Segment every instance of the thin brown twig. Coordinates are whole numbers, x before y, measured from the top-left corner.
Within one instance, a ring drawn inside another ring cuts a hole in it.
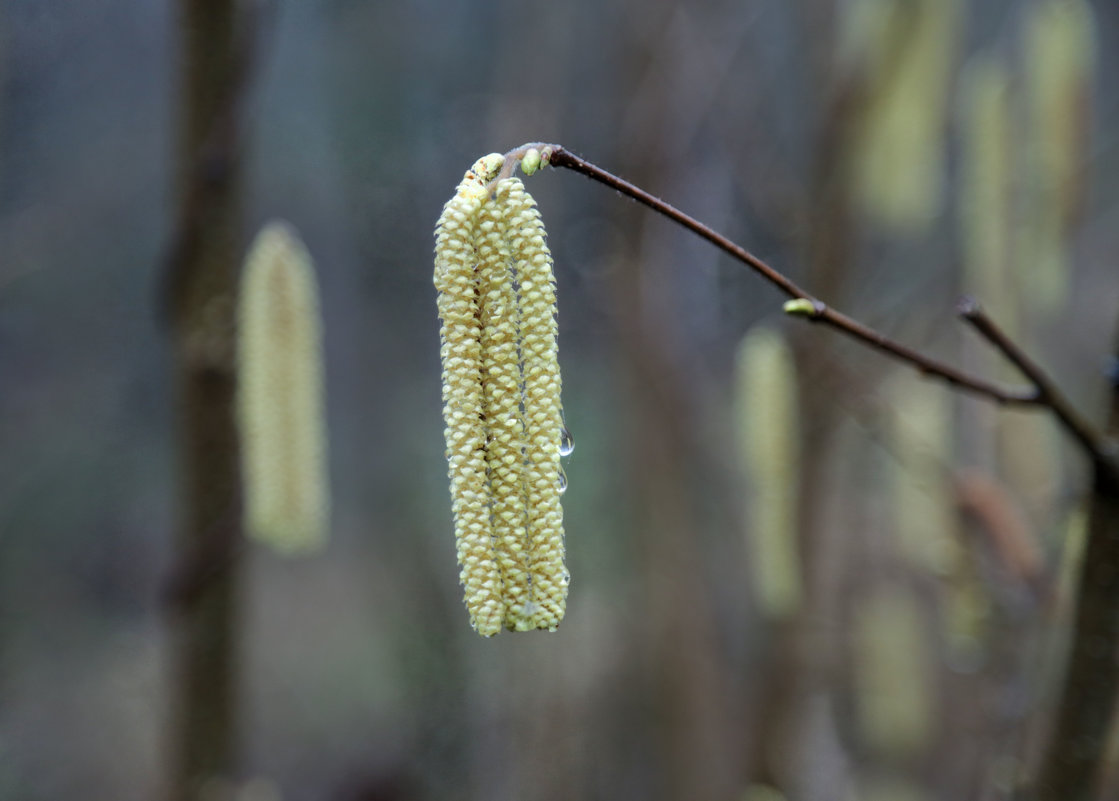
[[[972,300],[961,308],[961,315],[1011,361],[1032,384],[1028,387],[1006,387],[973,375],[923,354],[830,307],[764,261],[709,227],[642,189],[555,144],[531,143],[508,152],[503,175],[511,174],[517,163],[531,147],[546,154],[545,163],[580,173],[619,192],[665,216],[714,245],[753,270],[792,300],[802,302],[787,310],[811,321],[824,324],[876,350],[913,367],[924,375],[941,380],[953,387],[1004,405],[1047,409],[1105,473],[1119,478],[1119,461],[1114,443],[1094,429],[1059,390],[1047,374],[995,326]]]
[[[1038,404],[1050,410],[1084,450],[1115,476],[1119,476],[1115,460],[1114,445],[1092,426],[1067,398],[1048,374],[1031,358],[990,318],[973,298],[966,297],[961,300],[958,309],[959,315],[1000,352],[1035,386],[1038,397]]]
[[[1040,400],[1033,388],[1007,388],[971,375],[949,365],[930,358],[833,309],[759,258],[702,223],[645,191],[556,145],[552,145],[551,166],[568,168],[585,175],[628,196],[676,222],[748,266],[791,299],[805,301],[812,306],[798,309],[798,314],[814,322],[825,324],[879,351],[912,365],[923,374],[938,378],[956,387],[1006,405],[1038,405]]]

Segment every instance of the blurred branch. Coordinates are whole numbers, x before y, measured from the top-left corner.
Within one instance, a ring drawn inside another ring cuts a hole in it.
[[[964,298],[959,305],[959,315],[1008,359],[1035,387],[1037,404],[1049,409],[1058,419],[1062,425],[1103,470],[1111,472],[1112,481],[1119,477],[1115,457],[1115,445],[1107,441],[1106,437],[1094,428],[1063,394],[1052,379],[1003,331],[986,314],[973,298]]]
[[[969,374],[950,365],[930,358],[831,308],[762,260],[707,226],[636,186],[571,153],[560,146],[536,143],[509,152],[508,159],[519,159],[528,147],[551,149],[549,165],[571,169],[616,190],[674,221],[749,267],[795,302],[786,306],[788,312],[831,327],[871,348],[912,366],[924,375],[939,379],[957,389],[1006,405],[1048,409],[1090,457],[1099,470],[1113,481],[1119,480],[1119,465],[1113,444],[1090,426],[1085,419],[1058,390],[1054,382],[1016,346],[971,301],[960,313],[999,349],[1030,379],[1032,386],[1025,388],[1008,388]]]
[[[1119,641],[1119,479],[1106,462],[1096,461],[1088,517],[1087,543],[1080,567],[1071,648],[1058,703],[1055,726],[1043,755],[1034,797],[1039,801],[1087,801],[1099,797],[1099,784],[1119,691],[1119,674],[1116,670],[1115,648]],[[1106,435],[1119,438],[1119,377],[1112,374]],[[1119,356],[1118,336],[1114,352]]]

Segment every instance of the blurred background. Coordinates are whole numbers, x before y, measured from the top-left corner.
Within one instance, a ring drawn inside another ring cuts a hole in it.
[[[478,638],[461,604],[444,459],[432,249],[434,220],[476,157],[532,141],[556,142],[660,196],[746,246],[829,303],[928,353],[1011,384],[1019,379],[954,319],[956,297],[969,291],[1049,368],[1086,413],[1099,417],[1119,304],[1119,98],[1115,83],[1119,8],[1103,0],[844,0],[554,3],[309,0],[276,3],[260,22],[244,104],[242,251],[261,224],[280,217],[298,229],[314,259],[321,290],[333,517],[328,547],[296,560],[244,542],[237,661],[239,770],[205,797],[249,799],[745,799],[1004,799],[1031,770],[1051,705],[1065,596],[1060,571],[1076,541],[1085,465],[1049,420],[955,394],[821,328],[782,318],[779,293],[693,236],[576,174],[548,169],[527,181],[546,223],[556,264],[566,420],[576,439],[564,499],[571,595],[561,630]],[[0,799],[164,798],[173,745],[171,616],[165,605],[178,509],[174,359],[162,291],[174,234],[182,40],[176,4],[149,0],[6,0],[0,10]]]

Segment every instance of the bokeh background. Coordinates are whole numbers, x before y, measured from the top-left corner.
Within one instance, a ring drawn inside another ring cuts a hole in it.
[[[480,638],[470,629],[458,587],[443,450],[431,232],[442,205],[475,157],[531,141],[555,141],[663,197],[750,248],[824,299],[908,343],[997,379],[1017,379],[954,321],[955,297],[969,290],[1046,364],[1087,413],[1099,412],[1119,305],[1119,102],[1115,82],[1119,8],[1104,0],[840,0],[480,2],[306,0],[276,3],[261,31],[247,102],[245,245],[263,222],[280,217],[298,228],[315,260],[322,293],[333,515],[329,547],[294,561],[246,543],[238,710],[242,770],[211,797],[250,799],[921,799],[1004,798],[1032,766],[1050,706],[1062,611],[1060,569],[1076,530],[1084,467],[1047,418],[995,409],[922,381],[829,331],[781,317],[781,295],[701,241],[578,175],[550,169],[528,180],[548,227],[557,273],[565,413],[576,442],[564,503],[572,591],[560,631]],[[160,286],[172,234],[180,41],[175,3],[148,0],[6,0],[0,11],[0,799],[162,798],[171,737],[167,583],[177,505],[172,360]],[[773,488],[738,433],[785,423],[745,423],[744,385],[768,382],[735,367],[741,338],[760,327],[783,335],[795,355],[793,399],[767,407],[788,412],[794,437],[764,457],[795,485]],[[754,511],[768,491],[791,501],[792,521],[765,532]]]

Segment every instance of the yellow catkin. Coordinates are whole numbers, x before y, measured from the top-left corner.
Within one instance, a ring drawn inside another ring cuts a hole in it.
[[[528,558],[524,457],[525,442],[525,421],[522,409],[522,370],[519,353],[521,318],[519,301],[514,287],[508,233],[509,209],[507,199],[511,181],[502,181],[496,189],[493,201],[485,203],[480,211],[477,238],[484,408],[483,415],[487,428],[486,459],[492,502],[491,515],[495,551],[503,581],[504,624],[511,629],[524,617],[524,610],[531,602],[531,573]]]
[[[850,6],[844,40],[845,59],[850,69],[857,69],[869,87],[854,154],[859,198],[868,214],[880,223],[902,231],[924,231],[939,212],[943,190],[943,173],[945,120],[959,21],[959,0],[859,0]]]
[[[564,563],[560,453],[562,423],[555,318],[556,300],[552,264],[539,214],[519,178],[504,179],[492,187],[504,160],[496,154],[477,161],[445,208],[437,227],[435,280],[441,321],[444,415],[456,539],[466,604],[476,631],[487,637],[498,633],[502,626],[514,630],[555,629],[563,618],[569,579]]]
[[[563,424],[561,412],[561,384],[557,348],[556,297],[551,255],[546,245],[544,227],[534,202],[519,180],[511,178],[508,192],[509,218],[509,240],[518,283],[521,308],[521,350],[523,362],[523,395],[526,443],[525,452],[525,484],[531,582],[530,604],[515,623],[516,629],[539,628],[555,630],[564,616],[569,579],[564,563],[565,550],[562,509],[560,501],[564,479],[560,461],[560,443]]]
[[[795,368],[791,351],[778,332],[759,327],[751,330],[739,346],[736,364],[735,414],[739,438],[739,450],[752,492],[749,510],[749,528],[752,539],[753,582],[762,608],[773,618],[784,618],[796,612],[802,595],[797,535],[797,501],[798,443]]]
[[[238,408],[245,488],[245,527],[252,536],[288,553],[313,550],[325,542],[329,524],[329,493],[327,476],[319,303],[312,262],[296,231],[284,223],[272,222],[262,229],[252,246],[243,272],[238,317]]]
[[[434,284],[438,290],[437,305],[442,323],[440,333],[443,370],[443,402],[445,435],[457,551],[466,604],[474,629],[484,637],[499,633],[504,617],[502,580],[493,545],[490,518],[490,499],[485,460],[486,430],[483,419],[482,359],[475,240],[479,210],[488,197],[487,183],[495,177],[504,159],[499,155],[491,154],[478,160],[463,178],[454,197],[447,202],[437,224]]]
[[[1023,266],[1022,289],[1029,313],[1051,315],[1060,311],[1067,295],[1069,282],[1069,236],[1084,200],[1084,172],[1088,150],[1091,83],[1096,54],[1094,13],[1086,0],[1041,0],[1027,6],[1023,32],[1023,52],[1029,112],[1029,225],[1021,227]]]

